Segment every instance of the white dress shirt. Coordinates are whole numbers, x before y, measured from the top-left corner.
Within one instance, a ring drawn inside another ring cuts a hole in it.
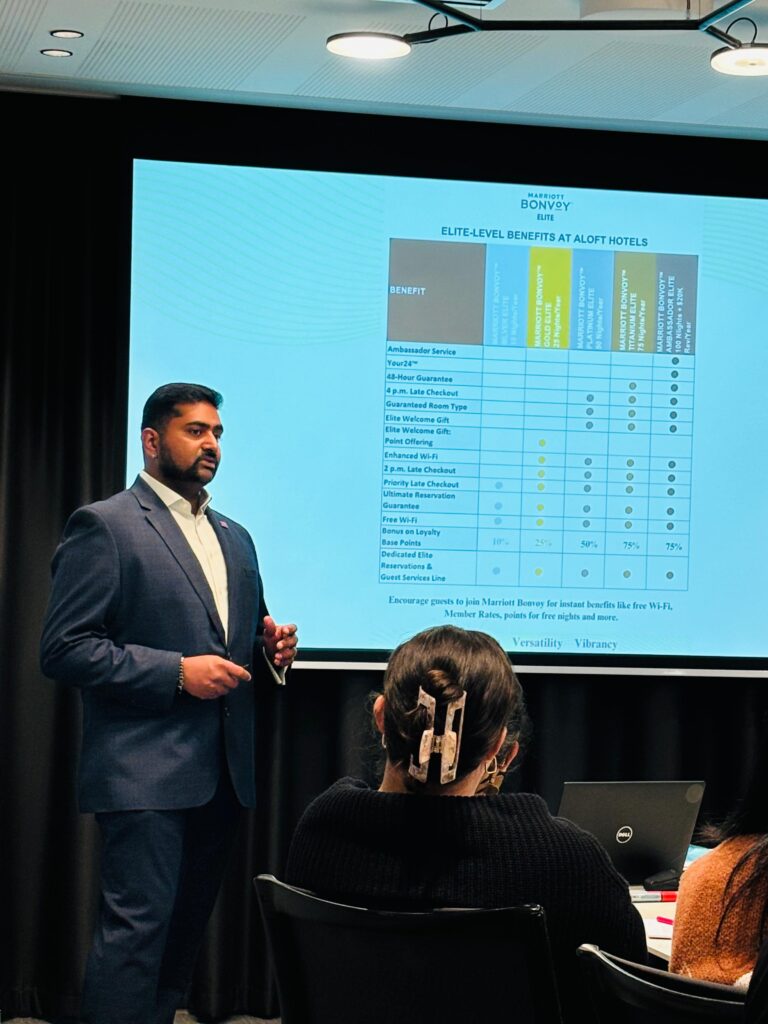
[[[213,596],[214,602],[226,636],[228,631],[228,585],[226,564],[219,541],[205,513],[212,498],[206,492],[202,492],[203,499],[197,513],[193,513],[190,503],[187,499],[142,470],[140,476],[152,489],[168,508],[200,564]]]
[[[205,513],[212,498],[204,491],[198,512],[194,514],[188,500],[143,470],[139,476],[158,496],[168,508],[200,564],[213,596],[215,606],[227,637],[228,627],[228,582],[226,565],[219,541]],[[270,662],[265,649],[261,648],[274,680],[282,686],[285,682],[285,667],[278,669]]]

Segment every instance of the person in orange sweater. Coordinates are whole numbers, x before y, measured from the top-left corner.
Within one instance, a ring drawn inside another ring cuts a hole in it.
[[[768,743],[762,742],[759,747],[750,782],[743,798],[721,826],[707,828],[705,838],[718,840],[717,846],[686,869],[681,880],[678,896],[670,964],[671,971],[708,981],[747,987],[761,944],[768,936]]]

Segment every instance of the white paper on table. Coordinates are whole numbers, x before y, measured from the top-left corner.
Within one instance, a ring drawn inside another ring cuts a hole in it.
[[[673,925],[663,923],[652,918],[650,919],[645,919],[644,922],[647,938],[672,940]]]

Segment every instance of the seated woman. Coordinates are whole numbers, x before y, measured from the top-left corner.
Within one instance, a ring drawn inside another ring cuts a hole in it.
[[[355,779],[343,778],[315,800],[304,813],[291,844],[285,879],[290,883],[344,903],[397,909],[422,909],[432,907],[501,907],[537,902],[544,907],[556,968],[568,989],[578,946],[585,941],[633,961],[646,962],[646,941],[642,921],[630,902],[628,889],[597,840],[568,821],[552,817],[542,799],[534,794],[498,794],[497,787],[516,754],[526,719],[522,690],[506,655],[496,641],[484,633],[446,626],[428,629],[401,645],[392,655],[385,675],[384,692],[374,703],[374,719],[386,750],[386,766],[378,791]]]
[[[759,747],[749,784],[742,800],[721,826],[706,829],[704,839],[717,840],[719,845],[689,866],[683,874],[678,895],[670,965],[672,971],[708,981],[745,986],[754,967],[761,944],[768,936],[768,746],[764,741]]]

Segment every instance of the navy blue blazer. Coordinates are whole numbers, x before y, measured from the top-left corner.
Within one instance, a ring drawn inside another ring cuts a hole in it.
[[[270,674],[261,650],[262,619],[267,614],[254,544],[244,528],[209,508],[206,513],[221,544],[228,575],[229,635],[227,640],[210,589],[198,561],[165,504],[139,476],[132,487],[108,499],[80,508],[71,516],[53,560],[53,586],[42,637],[41,662],[44,674],[82,690],[83,732],[79,779],[80,806],[83,811],[186,808],[202,805],[214,796],[224,755],[237,796],[245,807],[255,804],[254,735],[254,686]],[[253,681],[242,683],[225,698],[201,700],[177,691],[180,657],[215,653],[249,667]]]

